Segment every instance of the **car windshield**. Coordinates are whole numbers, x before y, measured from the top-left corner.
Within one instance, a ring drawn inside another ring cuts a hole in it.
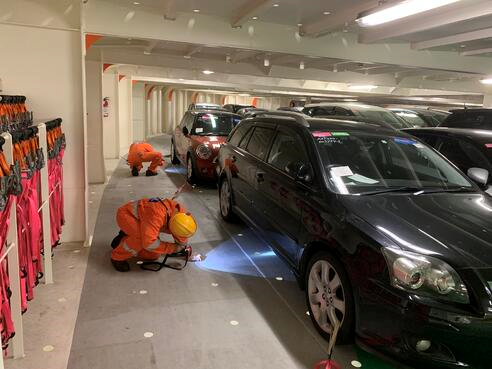
[[[434,192],[459,190],[470,191],[476,189],[469,180],[432,149],[416,140],[403,135],[392,135],[364,132],[324,132],[316,131],[311,133],[316,142],[322,158],[324,169],[329,179],[329,185],[333,191],[343,194],[367,194],[380,192],[403,191],[420,192]]]
[[[427,124],[418,114],[411,111],[394,111],[395,114],[401,119],[402,119],[408,124],[412,127],[425,127],[428,125]]]
[[[239,116],[226,114],[221,114],[206,113],[198,116],[193,126],[191,134],[201,136],[213,135],[222,136],[228,136],[232,129],[238,124],[241,119]]]

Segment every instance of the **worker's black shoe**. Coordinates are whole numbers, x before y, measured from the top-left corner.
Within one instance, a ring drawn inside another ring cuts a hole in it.
[[[119,245],[121,241],[126,235],[123,231],[120,230],[119,234],[112,240],[111,244],[111,248],[114,249],[119,246]]]
[[[136,167],[132,167],[132,168],[131,172],[133,176],[137,176],[139,175],[139,171]]]
[[[130,266],[128,262],[126,261],[118,261],[111,259],[111,262],[113,266],[117,271],[122,272],[126,272],[130,271]]]
[[[154,171],[147,170],[146,172],[146,176],[155,176],[159,174],[156,172],[152,172]]]

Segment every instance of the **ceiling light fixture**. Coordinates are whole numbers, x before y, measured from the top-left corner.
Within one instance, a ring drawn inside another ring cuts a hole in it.
[[[200,9],[193,9],[194,14],[195,13],[199,13],[200,11]]]
[[[302,23],[298,23],[297,25],[298,27],[302,27],[304,25]]]
[[[135,1],[134,0],[133,5],[140,5],[140,2]]]
[[[202,73],[208,75],[213,74],[216,72],[209,70],[203,70]]]
[[[375,26],[393,21],[430,10],[454,3],[461,0],[435,0],[431,1],[425,0],[406,0],[395,5],[378,9],[361,14],[355,21],[362,27],[366,27]]]
[[[302,70],[306,69],[305,68],[305,66],[304,61],[301,61],[299,65],[299,69]]]
[[[329,15],[332,13],[329,11],[325,11],[324,10],[323,15]]]
[[[269,67],[270,66],[270,62],[269,59],[265,58],[264,61],[264,65],[265,67]]]
[[[492,77],[486,77],[488,78],[484,78],[480,80],[481,83],[487,85],[492,85]]]
[[[277,3],[273,4],[273,7],[279,7],[279,5],[280,4]]]
[[[348,89],[355,90],[370,90],[375,89],[379,86],[373,85],[352,85],[348,86]]]
[[[258,16],[254,16],[253,15],[252,20],[258,20]]]
[[[189,55],[184,55],[183,58],[187,59],[191,59],[191,56]]]
[[[144,53],[144,55],[151,55],[151,52],[146,50],[142,53]]]

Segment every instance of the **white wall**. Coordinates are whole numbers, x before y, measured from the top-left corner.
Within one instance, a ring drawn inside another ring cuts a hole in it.
[[[119,120],[118,124],[119,146],[119,155],[122,156],[127,154],[129,147],[133,141],[133,126],[131,116],[132,118],[132,93],[131,78],[125,77],[118,84],[118,106],[119,112],[118,116]]]
[[[86,61],[86,94],[87,98],[86,102],[87,106],[87,148],[88,168],[88,182],[91,184],[104,183],[106,179],[104,158],[103,151],[103,136],[102,103],[102,66],[101,62],[93,61]]]
[[[104,158],[113,159],[119,157],[119,142],[117,126],[118,118],[118,75],[109,71],[103,73],[102,88],[102,97],[108,97],[110,101],[108,112],[109,116],[107,117],[103,117],[103,140]]]
[[[145,140],[145,91],[144,84],[138,83],[133,86],[132,100],[133,110],[133,139],[139,141]]]
[[[7,94],[25,94],[28,98],[27,103],[29,108],[34,111],[35,118],[43,118],[62,117],[67,140],[67,148],[64,160],[64,184],[66,224],[63,230],[63,241],[84,241],[86,236],[85,221],[85,198],[84,157],[84,137],[82,95],[82,62],[80,33],[76,32],[35,28],[0,24],[0,44],[2,48],[0,59],[0,77],[3,81],[3,92]]]

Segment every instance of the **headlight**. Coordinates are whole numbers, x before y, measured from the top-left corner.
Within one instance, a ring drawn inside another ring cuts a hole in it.
[[[456,271],[448,264],[436,258],[428,256],[392,248],[383,248],[382,250],[388,264],[390,273],[391,283],[394,287],[406,290],[419,295],[461,303],[469,303],[469,297],[466,287]]]
[[[196,149],[196,153],[199,158],[202,159],[206,160],[210,158],[212,154],[212,152],[209,148],[209,147],[203,144],[200,144]]]

